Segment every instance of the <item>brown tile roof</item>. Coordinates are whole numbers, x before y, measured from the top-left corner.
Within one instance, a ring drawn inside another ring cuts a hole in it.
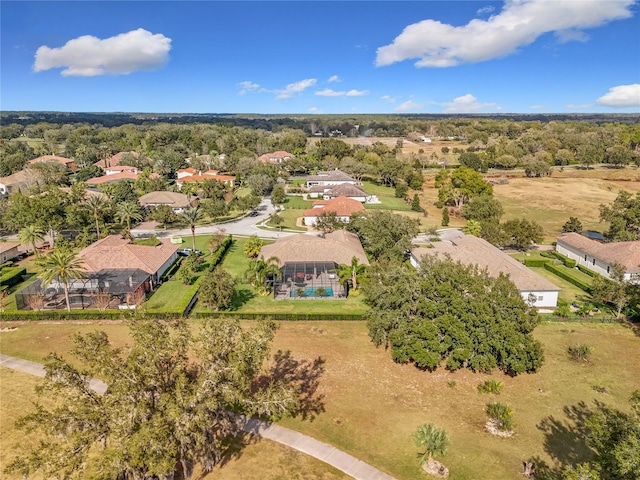
[[[0,253],[3,253],[20,246],[20,243],[14,242],[0,242]]]
[[[129,152],[120,152],[114,155],[106,160],[100,160],[94,164],[99,167],[104,169],[107,165],[111,167],[118,166],[122,158],[125,154],[128,156],[132,156],[139,159],[142,155],[134,151]],[[148,160],[150,159],[144,157]]]
[[[367,196],[366,192],[359,187],[355,185],[347,183],[342,184],[338,185],[332,187],[328,190],[324,192],[324,195],[328,195],[334,197],[344,196],[349,197],[365,197]]]
[[[610,265],[618,264],[622,266],[626,272],[635,272],[640,271],[640,241],[615,242],[603,243],[591,239],[576,233],[566,233],[557,238],[557,242],[562,242],[577,249]]]
[[[77,254],[83,261],[87,271],[97,272],[103,269],[110,269],[137,268],[154,275],[175,253],[179,246],[163,240],[161,245],[157,246],[137,245],[133,244],[128,240],[116,235],[110,235],[88,246]]]
[[[338,264],[350,264],[352,257],[356,257],[361,264],[369,265],[368,260],[357,235],[343,230],[338,230],[328,234],[323,238],[315,235],[301,234],[278,239],[272,244],[262,247],[260,254],[267,258],[274,256],[278,258],[280,266],[290,262],[309,262],[313,261],[322,262],[334,262]]]
[[[31,160],[27,163],[31,164],[43,162],[56,162],[65,165],[65,166],[74,162],[74,160],[69,158],[52,155],[44,155]]]
[[[311,175],[307,177],[307,181],[348,181],[355,182],[355,179],[349,175],[337,169],[333,170],[327,171],[321,171],[316,175]]]
[[[304,212],[304,217],[311,217],[318,216],[326,212],[335,212],[338,217],[349,217],[354,213],[365,210],[365,209],[361,202],[344,196],[340,196],[326,201],[317,201],[313,203],[314,206],[321,205],[321,207],[309,209]]]
[[[278,151],[270,153],[266,153],[258,157],[258,160],[262,162],[268,162],[274,160],[282,160],[292,158],[294,157],[294,155],[285,151]]]
[[[151,205],[156,205],[160,204],[164,205],[168,205],[174,208],[188,207],[197,197],[192,196],[190,197],[181,193],[166,191],[154,191],[141,196],[139,200],[140,205],[144,206]]]
[[[235,180],[235,176],[223,175],[215,175],[203,173],[202,175],[193,175],[181,178],[176,182],[193,183],[200,183],[206,180],[215,180],[220,182],[231,181]]]
[[[188,173],[191,175],[197,174],[198,172],[199,171],[194,168],[190,167],[189,168],[179,169],[176,172],[177,174],[182,173]]]
[[[468,235],[463,235],[454,238],[450,241],[432,242],[432,248],[420,247],[412,249],[411,254],[419,260],[426,255],[437,256],[441,258],[448,255],[452,260],[457,261],[465,265],[476,265],[481,269],[486,269],[490,277],[498,277],[500,273],[508,274],[511,280],[515,284],[519,291],[559,291],[560,288],[534,272],[510,256],[500,250],[483,239]]]
[[[92,178],[86,181],[87,185],[95,185],[107,183],[115,182],[123,180],[137,180],[138,174],[126,171],[124,172]]]

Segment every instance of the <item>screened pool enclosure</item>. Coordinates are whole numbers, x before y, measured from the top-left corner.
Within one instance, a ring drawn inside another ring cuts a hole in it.
[[[272,278],[273,284],[274,298],[279,299],[346,298],[348,291],[347,282],[341,286],[336,269],[338,265],[334,262],[319,262],[309,261],[307,262],[287,262],[281,268],[281,278]]]

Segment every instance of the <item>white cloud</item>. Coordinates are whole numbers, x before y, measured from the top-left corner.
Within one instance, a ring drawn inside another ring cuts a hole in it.
[[[289,84],[283,89],[275,90],[277,100],[278,99],[286,99],[292,97],[294,94],[303,92],[306,89],[313,86],[317,84],[317,79],[313,78],[309,79],[305,79],[294,83]]]
[[[470,113],[482,111],[491,111],[500,110],[501,108],[497,103],[482,103],[478,101],[476,97],[471,94],[467,94],[456,98],[452,101],[443,103],[444,107],[443,113]]]
[[[328,80],[329,83],[338,82],[342,81],[341,80],[338,75],[332,75]]]
[[[321,96],[332,97],[336,97],[345,95],[346,92],[342,91],[337,91],[330,89],[323,89],[325,90],[317,91],[316,90],[315,95]]]
[[[310,113],[321,113],[323,112],[316,107],[311,107],[309,110]]]
[[[420,59],[414,64],[418,67],[450,67],[465,63],[481,62],[513,53],[519,48],[530,44],[543,34],[553,32],[563,41],[584,37],[577,34],[583,29],[599,26],[614,20],[628,18],[633,15],[631,8],[635,0],[582,1],[570,0],[507,0],[500,14],[492,15],[488,20],[474,19],[464,26],[454,26],[429,19],[407,26],[391,44],[377,48],[376,65],[383,66],[414,58]]]
[[[425,106],[424,105],[417,103],[413,101],[409,100],[397,106],[394,110],[398,112],[404,112],[412,110],[417,110],[421,109]]]
[[[495,9],[495,7],[493,6],[486,6],[477,10],[477,14],[480,15],[482,15],[492,13]]]
[[[64,76],[95,76],[107,74],[116,75],[122,75],[141,70],[148,71],[157,69],[168,61],[168,54],[171,48],[171,39],[161,34],[153,34],[145,29],[141,28],[104,39],[89,35],[82,36],[68,41],[64,46],[57,48],[42,46],[37,49],[33,68],[36,72],[65,67],[60,74]]]
[[[630,84],[628,85],[622,85],[610,88],[608,93],[598,98],[596,102],[600,105],[616,108],[636,107],[640,107],[640,84]]]
[[[351,97],[356,96],[364,96],[370,93],[366,90],[357,90],[353,89],[348,91],[337,91],[330,89],[326,89],[319,91],[315,92],[315,95],[322,96],[330,97],[349,96]]]
[[[388,95],[385,95],[381,97],[381,99],[389,103],[394,103],[398,100],[397,99],[396,97],[392,97]]]
[[[241,95],[245,95],[246,93],[260,91],[260,85],[252,82],[250,81],[244,81],[237,84],[237,86],[241,89],[238,94]]]
[[[567,104],[565,108],[572,111],[586,109],[591,108],[595,105],[591,104]]]

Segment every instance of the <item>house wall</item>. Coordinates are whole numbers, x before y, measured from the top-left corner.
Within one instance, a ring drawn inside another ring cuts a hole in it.
[[[329,186],[333,186],[345,184],[350,184],[355,185],[355,181],[333,180],[315,180],[311,181],[307,181],[307,188],[309,188],[316,185]]]
[[[305,225],[307,226],[311,226],[315,225],[316,222],[318,217],[314,216],[306,216],[304,217]],[[338,216],[337,219],[338,220],[342,222],[347,223],[351,220],[349,216]]]
[[[177,259],[178,255],[174,252],[170,258],[158,269],[156,273],[152,275],[154,281],[157,282],[158,280],[162,275]]]
[[[609,274],[611,267],[609,264],[584,252],[578,248],[568,245],[561,241],[557,241],[556,248],[557,252],[574,260],[579,264],[590,270],[609,278]]]
[[[15,246],[1,253],[0,254],[0,263],[3,263],[9,260],[18,256],[19,255],[18,246]]]
[[[348,196],[350,199],[358,201],[365,204],[366,198],[365,196]],[[337,198],[335,196],[327,195],[323,195],[323,199],[325,200],[329,200],[333,198]]]
[[[527,303],[529,302],[529,295],[532,294],[536,297],[536,302],[532,305],[538,308],[556,308],[558,299],[559,291],[519,291],[524,301]]]

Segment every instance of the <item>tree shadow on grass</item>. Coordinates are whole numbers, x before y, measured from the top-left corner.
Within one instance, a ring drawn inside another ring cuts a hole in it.
[[[565,406],[563,410],[564,418],[556,418],[552,415],[543,419],[536,427],[545,434],[544,447],[545,451],[553,460],[553,465],[548,465],[546,461],[537,456],[530,458],[526,461],[534,463],[535,468],[535,479],[540,480],[560,480],[562,469],[567,466],[590,461],[594,453],[587,443],[588,428],[585,421],[594,411],[583,402],[579,402],[576,406]]]
[[[320,378],[325,372],[325,360],[319,357],[311,361],[294,359],[289,351],[278,350],[273,357],[274,363],[266,374],[259,377],[256,381],[256,385],[263,388],[272,383],[281,383],[294,386],[298,394],[299,402],[295,411],[291,414],[294,418],[299,416],[304,420],[314,421],[316,415],[325,411],[324,404],[324,395],[318,394]]]
[[[249,301],[255,297],[255,293],[246,287],[241,286],[234,291],[234,292],[229,309],[233,311],[239,309]]]

